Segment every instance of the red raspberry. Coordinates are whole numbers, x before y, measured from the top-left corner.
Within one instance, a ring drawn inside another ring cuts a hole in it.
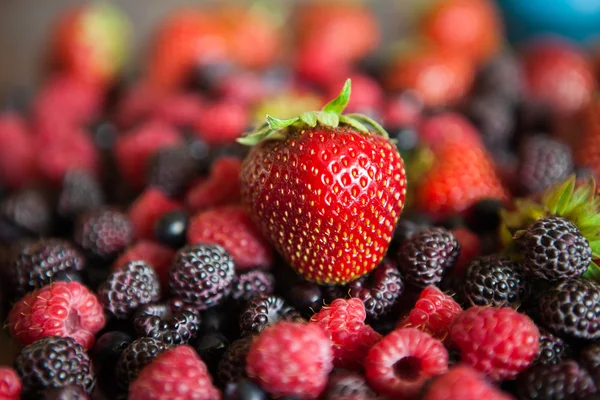
[[[462,361],[471,365],[476,369],[484,373],[494,380],[502,380],[513,379],[531,364],[539,349],[539,331],[530,318],[508,307],[499,308],[483,307],[471,307],[456,317],[450,331],[450,337],[460,350]]]
[[[247,108],[243,105],[239,103],[230,101],[222,101],[205,106],[202,115],[198,120],[196,124],[199,137],[208,143],[213,145],[233,143],[247,129],[250,122],[250,117]]]
[[[185,201],[187,208],[194,212],[201,211],[216,206],[239,203],[241,198],[240,189],[240,180],[241,160],[235,157],[226,156],[215,160],[211,168],[210,175],[207,179],[199,182],[191,187],[191,189],[186,193]]]
[[[118,168],[120,172],[130,184],[137,188],[143,187],[146,180],[146,171],[150,159],[154,152],[163,147],[172,146],[180,143],[181,139],[180,135],[171,127],[163,122],[154,120],[146,123],[128,134],[118,138],[115,147],[115,155]]]
[[[395,330],[386,336],[378,343],[371,348],[364,363],[366,378],[370,385],[381,394],[394,398],[412,398],[418,394],[427,380],[434,376],[446,373],[448,366],[448,354],[443,344],[426,333],[414,328],[404,328]]]
[[[428,388],[424,395],[422,400],[453,400],[457,399],[464,400],[510,400],[512,397],[504,393],[489,383],[485,381],[484,377],[477,371],[468,366],[460,365],[450,369],[447,373],[434,379],[432,383]]]
[[[264,330],[253,342],[247,357],[247,375],[252,378],[266,391],[277,397],[282,396],[294,396],[312,398],[317,397],[324,389],[327,383],[329,374],[333,367],[333,354],[332,345],[325,332],[317,325],[282,321]]]
[[[154,226],[157,220],[164,214],[181,208],[180,203],[171,199],[161,191],[155,188],[148,188],[142,192],[130,206],[128,212],[128,216],[134,229],[134,237],[140,239],[154,239]]]
[[[481,241],[480,237],[470,230],[463,227],[452,229],[452,232],[460,245],[460,252],[453,268],[449,273],[456,274],[462,274],[470,262],[473,259],[481,254]]]
[[[336,82],[348,76],[349,68],[350,70],[349,62],[345,56],[339,52],[330,53],[322,51],[322,45],[320,41],[313,40],[301,46],[296,53],[294,63],[294,69],[297,76],[302,80],[324,87],[328,87],[332,82]]]
[[[156,118],[179,127],[193,127],[197,120],[202,116],[204,111],[203,106],[203,101],[199,96],[187,93],[178,93],[165,98],[156,105],[153,114]]]
[[[216,400],[221,399],[221,393],[215,388],[205,364],[199,357],[193,348],[187,345],[181,345],[162,353],[143,369],[129,388],[129,400],[162,400],[175,399]]]
[[[417,328],[429,334],[440,341],[445,341],[449,334],[451,324],[457,315],[462,312],[460,305],[449,296],[440,291],[436,286],[427,286],[421,293],[414,307],[406,317],[399,322],[396,328],[406,328],[410,327]]]
[[[50,336],[71,337],[86,349],[90,349],[94,342],[94,336],[104,325],[105,319],[102,307],[95,295],[79,282],[57,282],[36,290],[17,301],[11,310],[8,318],[11,335],[23,346],[28,345],[44,337]]]
[[[34,146],[34,141],[33,137],[27,129],[26,122],[22,117],[15,113],[8,112],[0,115],[0,183],[5,187],[10,189],[19,188],[34,180],[37,176],[36,152]]]
[[[383,102],[383,90],[376,80],[366,75],[358,73],[350,74],[352,81],[352,95],[349,103],[346,109],[347,112],[358,112],[375,110],[379,110]],[[342,79],[332,82],[328,87],[328,95],[331,98],[335,98],[339,93],[341,87],[343,87],[345,81],[349,77],[343,77]]]
[[[153,267],[159,278],[161,285],[161,290],[164,294],[168,292],[168,274],[175,252],[173,249],[155,242],[142,240],[137,242],[126,250],[113,264],[113,270],[120,269],[124,267],[129,261],[144,261]]]
[[[243,206],[239,205],[233,205],[214,208],[196,215],[190,219],[187,235],[187,239],[189,244],[203,243],[219,244],[227,250],[233,258],[238,272],[252,268],[267,268],[271,266],[273,259],[272,249],[263,237]]]
[[[126,91],[117,106],[116,115],[116,122],[122,127],[131,127],[142,120],[143,118],[148,117],[158,104],[160,97],[156,90],[150,85],[145,82],[141,82],[134,85]]]
[[[0,367],[0,400],[19,400],[22,388],[22,384],[20,379],[16,372],[12,368],[4,367]]]
[[[237,73],[229,74],[221,80],[216,87],[216,91],[221,97],[231,101],[239,102],[241,104],[256,104],[264,98],[268,92],[262,79],[258,74],[251,72],[245,72],[243,73]]]
[[[381,339],[381,335],[372,329],[370,325],[365,325],[366,313],[363,302],[357,298],[349,299],[335,299],[329,307],[322,307],[320,311],[312,316],[310,322],[318,324],[329,336],[333,344],[334,362],[334,366],[343,368],[354,369],[360,368],[371,347]]]
[[[476,128],[465,117],[457,113],[447,112],[435,116],[423,119],[418,127],[419,135],[420,139],[434,150],[441,147],[446,143],[458,141],[458,142],[471,143],[478,146],[483,146],[480,136]]]

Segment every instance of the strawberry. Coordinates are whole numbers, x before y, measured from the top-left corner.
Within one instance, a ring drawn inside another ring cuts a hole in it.
[[[464,143],[472,143],[477,146],[481,146],[482,142],[479,133],[472,123],[461,114],[450,112],[446,112],[422,119],[418,125],[419,139],[434,151],[450,141],[460,141]]]
[[[74,7],[66,11],[58,21],[53,34],[52,61],[60,68],[85,81],[96,84],[107,84],[114,80],[124,67],[128,53],[128,42],[130,31],[129,22],[124,14],[110,3],[106,2],[94,2]]]
[[[240,143],[253,146],[243,163],[241,175],[242,197],[263,233],[296,271],[307,279],[321,283],[343,283],[353,280],[374,269],[382,259],[390,242],[393,229],[403,208],[406,189],[406,179],[403,161],[394,145],[388,139],[387,133],[375,122],[363,115],[353,114],[341,115],[350,98],[350,80],[348,80],[339,96],[324,106],[321,111],[307,112],[295,118],[281,120],[267,116],[267,121],[253,133],[239,139]]]

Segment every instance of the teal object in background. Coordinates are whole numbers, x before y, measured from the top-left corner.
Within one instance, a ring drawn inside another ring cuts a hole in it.
[[[515,43],[523,42],[535,36],[546,34],[554,34],[566,37],[583,44],[587,44],[595,40],[600,40],[600,0],[496,0],[503,14],[509,39]]]

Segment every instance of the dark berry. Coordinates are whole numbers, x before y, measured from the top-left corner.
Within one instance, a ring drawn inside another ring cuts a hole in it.
[[[571,152],[569,146],[554,139],[541,135],[537,135],[527,138],[524,142],[521,147],[519,159],[520,159],[517,175],[517,179],[521,190],[524,194],[536,193],[566,179],[573,171],[573,164]]]
[[[441,281],[445,270],[452,267],[459,253],[460,247],[458,242],[451,232],[443,228],[430,228],[421,231],[407,239],[400,248],[397,259],[398,261],[398,268],[405,279],[406,283],[416,287],[423,287],[431,285],[435,285]]]
[[[377,400],[377,395],[368,385],[364,376],[358,373],[344,370],[335,370],[330,376],[327,386],[325,390],[323,400],[344,400],[348,399],[365,400]]]
[[[582,350],[579,356],[579,360],[582,367],[586,369],[593,379],[596,386],[600,388],[600,344],[592,344]]]
[[[315,312],[319,310],[323,304],[323,294],[320,286],[315,283],[307,281],[301,281],[291,286],[288,291],[284,294],[291,305],[296,309],[302,312]]]
[[[200,311],[217,305],[229,296],[234,276],[234,263],[228,252],[219,245],[207,244],[198,244],[196,245],[189,245],[179,250],[176,254],[171,268],[169,272],[169,288],[172,294],[188,304],[197,306]]]
[[[206,310],[201,315],[201,326],[200,331],[204,333],[215,331],[220,332],[231,338],[239,337],[239,324],[236,318],[231,318],[231,304],[226,303]]]
[[[235,276],[234,279],[232,289],[232,298],[235,300],[246,301],[259,294],[264,294],[268,295],[273,293],[275,282],[273,275],[268,272],[261,270],[249,270],[241,273]]]
[[[501,217],[500,213],[503,208],[502,202],[497,199],[484,199],[475,203],[467,210],[466,215],[467,225],[469,229],[477,233],[483,234],[484,233],[497,232],[501,222]]]
[[[53,208],[47,194],[41,190],[34,188],[20,190],[13,193],[6,197],[0,204],[0,238],[4,241],[13,241],[21,238],[25,236],[41,236],[51,234],[53,220],[52,216],[53,212]]]
[[[587,240],[573,223],[564,218],[552,216],[540,219],[531,225],[521,239],[525,258],[523,267],[526,273],[534,277],[551,281],[555,281],[563,279],[571,279],[582,275],[587,269],[592,259],[592,251]]]
[[[326,286],[321,286],[321,290],[323,295],[323,301],[326,305],[332,303],[335,299],[348,297],[349,288],[344,285],[324,285]]]
[[[523,91],[524,83],[522,70],[518,59],[511,53],[506,52],[496,56],[478,71],[474,87],[477,93],[486,94],[492,94],[500,96],[514,104],[520,101]]]
[[[395,140],[396,147],[400,153],[410,151],[416,148],[417,144],[419,143],[419,139],[417,130],[413,127],[409,126],[403,126],[401,127],[387,128],[390,135],[390,139]]]
[[[595,340],[600,338],[600,287],[594,282],[586,280],[574,279],[573,280],[560,282],[541,294],[539,300],[539,317],[541,321],[552,333],[574,339]]]
[[[251,336],[241,338],[233,342],[226,351],[220,361],[218,368],[218,376],[222,383],[225,384],[237,382],[246,377],[246,358],[253,340]]]
[[[91,360],[81,345],[71,338],[65,338],[53,336],[45,337],[22,349],[15,362],[15,367],[22,380],[23,388],[23,398],[39,399],[48,389],[74,385],[91,394],[95,384],[95,379]]]
[[[93,257],[96,258],[109,261],[113,259],[131,243],[133,236],[133,231],[131,223],[126,215],[116,210],[109,208],[102,208],[97,210],[91,211],[80,215],[75,225],[75,229],[74,238],[76,243]]]
[[[591,395],[596,394],[596,387],[590,375],[574,361],[567,360],[553,365],[537,365],[527,370],[519,376],[516,386],[518,398],[522,400],[536,400],[540,399],[561,400],[585,400]]]
[[[387,257],[395,258],[400,247],[406,239],[427,228],[431,227],[432,223],[428,218],[422,214],[416,213],[411,213],[401,218],[396,225],[390,244],[387,251]]]
[[[84,171],[74,170],[67,173],[63,179],[62,186],[58,199],[57,206],[57,211],[60,216],[67,219],[74,219],[82,213],[98,209],[105,203],[105,196],[102,187],[95,177]]]
[[[519,306],[525,295],[525,280],[521,273],[522,268],[520,264],[507,258],[492,255],[474,258],[467,268],[463,288],[465,300],[470,304],[483,306],[487,305],[496,307],[515,306]]]
[[[71,385],[63,387],[52,389],[46,391],[42,400],[87,400],[90,398],[85,391],[79,387]]]
[[[164,214],[158,219],[154,228],[155,237],[160,242],[166,245],[176,248],[182,247],[186,242],[186,235],[188,224],[188,216],[182,211],[172,211]]]
[[[143,337],[135,340],[124,350],[117,364],[116,372],[117,384],[122,390],[126,389],[129,385],[138,375],[142,368],[147,365],[162,352],[169,348],[167,344],[159,340],[147,337]]]
[[[302,319],[299,313],[293,308],[287,305],[283,299],[276,296],[258,295],[249,301],[244,307],[240,316],[240,327],[241,331],[244,336],[260,333],[268,326],[272,325],[281,320],[289,321],[300,320]]]
[[[359,298],[364,304],[366,313],[369,318],[376,319],[389,312],[396,301],[402,294],[404,290],[404,286],[401,275],[395,265],[389,261],[384,261],[379,267],[367,276],[350,283],[348,286],[350,296]]]
[[[465,226],[465,222],[462,216],[461,216],[457,214],[454,214],[450,216],[441,221],[438,225],[446,229],[451,230],[463,227]]]
[[[124,332],[118,331],[111,331],[103,334],[94,345],[90,352],[90,354],[94,362],[95,367],[104,370],[110,370],[110,371],[114,377],[114,369],[122,353],[133,340],[131,336]]]
[[[198,163],[190,151],[185,145],[180,147],[169,147],[158,150],[151,160],[148,171],[148,184],[161,190],[165,193],[171,196],[179,196],[186,188],[191,181],[198,173]]]
[[[90,131],[92,135],[94,142],[99,149],[106,150],[110,150],[113,146],[119,133],[117,128],[114,124],[107,120],[99,120],[92,124]]]
[[[209,332],[199,338],[195,346],[194,346],[201,359],[202,359],[209,369],[211,373],[211,375],[216,376],[219,362],[230,345],[229,341],[222,333],[215,331]]]
[[[477,95],[471,98],[465,110],[467,116],[478,129],[482,137],[485,146],[492,151],[499,149],[508,148],[514,131],[516,121],[515,120],[513,105],[505,99],[495,94],[488,93]]]
[[[225,387],[224,396],[224,400],[267,400],[268,398],[266,393],[255,383],[248,379],[244,379],[240,381],[235,383],[229,384]]]
[[[136,311],[133,318],[133,324],[135,329],[141,336],[145,336],[161,340],[168,344],[184,344],[188,342],[196,336],[200,327],[200,318],[196,313],[189,310],[181,310],[174,313],[168,305],[153,304],[150,304],[139,307]]]
[[[85,265],[85,258],[81,255],[77,249],[72,246],[70,242],[60,239],[41,239],[36,241],[25,241],[20,244],[14,245],[9,257],[8,262],[12,279],[12,288],[16,294],[21,295],[49,284],[57,280],[59,274],[63,273],[67,274],[82,270]]]
[[[156,273],[151,266],[143,261],[130,261],[122,268],[117,270],[110,274],[106,282],[99,288],[98,292],[99,300],[103,305],[105,310],[117,318],[122,319],[128,318],[139,306],[160,300],[160,284]]]
[[[556,364],[565,359],[570,355],[569,347],[562,339],[540,328],[540,340],[539,338],[540,346],[538,352],[532,364],[546,364],[544,365]]]

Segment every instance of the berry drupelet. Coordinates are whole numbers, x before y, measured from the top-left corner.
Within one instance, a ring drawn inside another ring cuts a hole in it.
[[[368,385],[364,377],[360,373],[339,369],[333,371],[329,378],[327,386],[324,393],[324,400],[343,400],[352,399],[375,400],[378,398],[376,394]]]
[[[200,325],[200,318],[196,313],[188,309],[179,310],[174,312],[168,305],[158,304],[150,304],[139,307],[133,315],[133,324],[136,331],[139,335],[160,340],[170,345],[184,344],[188,342],[197,335]]]
[[[109,208],[103,208],[92,211],[80,215],[75,225],[74,239],[76,243],[92,257],[102,260],[112,260],[131,243],[133,236],[133,231],[131,223],[126,215],[116,210]]]
[[[240,315],[240,328],[243,335],[249,335],[261,333],[267,326],[273,325],[280,321],[297,321],[302,320],[301,316],[295,309],[291,307],[281,298],[276,296],[262,295],[258,295],[251,299],[244,307]]]
[[[540,344],[538,352],[532,364],[537,365],[537,364],[550,365],[556,364],[570,356],[570,349],[567,343],[562,339],[542,329],[540,331]]]
[[[589,372],[597,387],[600,391],[600,344],[593,344],[588,346],[581,351],[579,355],[579,361],[582,367],[586,369]]]
[[[129,385],[138,375],[143,368],[150,363],[160,354],[169,348],[169,345],[159,340],[147,337],[143,337],[133,341],[122,353],[117,364],[116,371],[116,383],[121,390],[125,390]]]
[[[376,319],[388,313],[396,301],[402,294],[404,290],[404,285],[401,275],[395,265],[390,261],[384,261],[380,266],[366,277],[358,279],[348,285],[350,296],[358,298],[363,302],[368,318]]]
[[[584,400],[589,399],[591,395],[596,394],[597,390],[596,385],[586,370],[582,368],[574,361],[569,360],[551,365],[541,365],[535,366],[521,374],[517,381],[517,395],[520,400],[549,399],[561,399]]]
[[[271,273],[261,270],[250,270],[241,273],[234,277],[232,289],[232,297],[234,300],[245,301],[249,300],[253,297],[260,294],[269,295],[273,293],[275,283],[275,279]]]
[[[68,172],[63,179],[62,186],[57,203],[57,211],[60,216],[69,220],[73,220],[82,213],[100,208],[105,203],[105,195],[100,184],[95,177],[84,171],[78,170],[74,170]]]

